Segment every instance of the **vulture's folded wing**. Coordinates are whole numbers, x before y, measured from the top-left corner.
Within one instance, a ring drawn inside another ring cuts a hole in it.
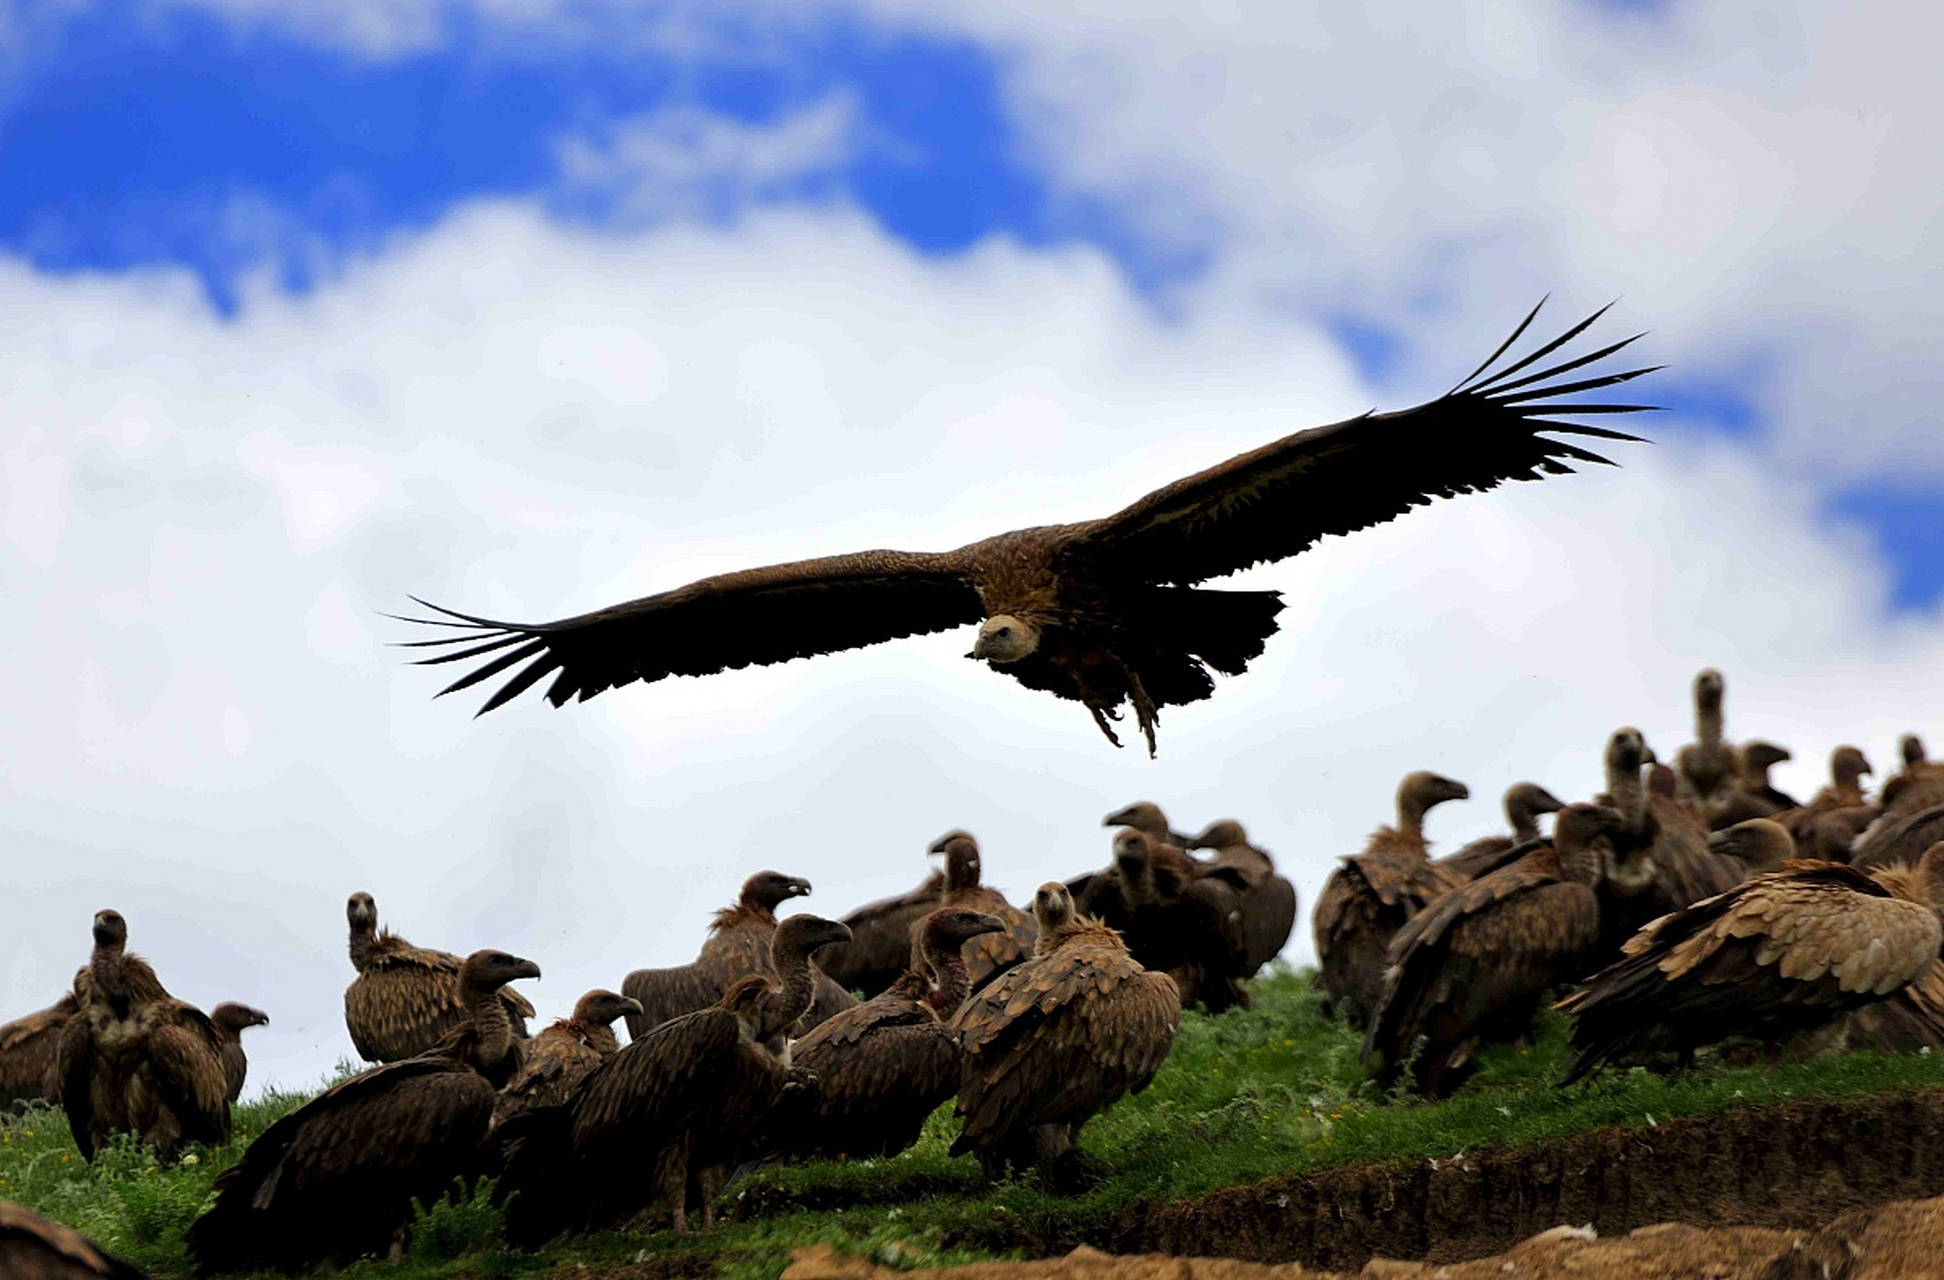
[[[877,550],[769,566],[705,578],[673,590],[568,619],[536,624],[500,622],[463,614],[419,601],[445,617],[405,619],[453,629],[452,635],[408,643],[443,650],[420,664],[478,661],[478,665],[440,692],[451,693],[513,671],[480,710],[482,715],[552,674],[546,697],[557,706],[636,681],[652,682],[673,675],[696,676],[849,649],[975,622],[984,616],[981,601],[955,553],[927,554]]]
[[[1541,431],[1623,440],[1639,437],[1570,420],[1577,416],[1636,412],[1653,406],[1571,400],[1573,395],[1618,384],[1652,371],[1651,367],[1604,373],[1601,362],[1627,346],[1631,338],[1531,371],[1592,324],[1602,311],[1517,361],[1495,367],[1537,314],[1536,306],[1505,343],[1473,375],[1446,396],[1410,409],[1361,417],[1300,432],[1163,487],[1087,529],[1075,551],[1126,563],[1151,582],[1187,585],[1300,553],[1326,535],[1345,534],[1390,520],[1435,498],[1491,489],[1505,481],[1571,472],[1570,462],[1610,464],[1610,460],[1577,445],[1537,435]]]

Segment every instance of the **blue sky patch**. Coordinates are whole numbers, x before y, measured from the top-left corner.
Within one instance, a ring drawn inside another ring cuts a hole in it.
[[[1912,484],[1901,480],[1881,479],[1848,488],[1834,498],[1828,507],[1832,517],[1865,528],[1894,573],[1890,605],[1897,611],[1927,611],[1944,602],[1944,488]]]
[[[270,264],[285,287],[302,292],[336,259],[372,247],[391,231],[428,227],[460,202],[483,197],[537,197],[562,216],[606,224],[624,216],[624,200],[564,187],[558,157],[569,138],[599,142],[643,114],[683,105],[752,127],[774,124],[840,91],[856,105],[855,138],[837,167],[759,189],[762,203],[851,201],[916,250],[947,255],[997,233],[1033,246],[1089,242],[1113,257],[1138,287],[1155,292],[1206,267],[1210,253],[1152,246],[1108,204],[1053,196],[1044,177],[1023,160],[1001,99],[1000,65],[977,45],[835,23],[798,31],[780,51],[773,40],[746,58],[719,51],[698,65],[621,38],[542,51],[507,48],[461,26],[448,48],[380,61],[363,61],[264,29],[242,30],[211,14],[118,1],[69,17],[57,33],[40,32],[0,102],[0,246],[53,273],[179,265],[194,271],[219,309],[233,311],[240,276]],[[706,216],[732,219],[741,209],[710,207]]]

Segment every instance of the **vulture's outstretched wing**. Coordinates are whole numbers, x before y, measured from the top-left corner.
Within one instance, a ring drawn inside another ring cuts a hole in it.
[[[673,675],[696,676],[850,649],[979,621],[984,615],[979,596],[954,552],[931,554],[876,550],[749,569],[702,579],[676,589],[571,618],[536,625],[481,619],[417,601],[445,617],[403,619],[453,629],[454,635],[407,644],[444,650],[419,662],[424,665],[481,660],[479,665],[441,691],[441,696],[514,671],[480,709],[483,715],[552,674],[545,696],[556,706],[637,681],[652,682]]]
[[[1654,406],[1562,400],[1639,377],[1652,367],[1567,378],[1614,355],[1640,335],[1527,373],[1597,320],[1605,308],[1533,352],[1501,368],[1493,368],[1539,313],[1537,306],[1484,365],[1445,397],[1392,413],[1375,413],[1294,434],[1158,489],[1083,533],[1076,551],[1133,565],[1151,581],[1185,586],[1298,554],[1326,535],[1348,533],[1385,522],[1438,497],[1492,489],[1504,481],[1570,473],[1569,462],[1610,464],[1610,460],[1574,444],[1538,436],[1539,430],[1627,441],[1640,437],[1568,420],[1574,416],[1637,412]]]

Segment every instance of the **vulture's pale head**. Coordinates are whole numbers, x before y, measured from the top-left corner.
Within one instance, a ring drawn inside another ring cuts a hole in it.
[[[1693,692],[1697,707],[1708,710],[1718,710],[1721,706],[1725,689],[1725,683],[1722,675],[1717,669],[1709,668],[1701,671],[1695,678]]]
[[[1873,774],[1873,769],[1863,752],[1854,746],[1844,745],[1837,748],[1832,752],[1831,771],[1833,779],[1839,786],[1858,787],[1862,776]]]
[[[1016,616],[1003,614],[993,616],[982,623],[970,657],[998,663],[1010,663],[1026,658],[1036,651],[1040,638],[1039,629]]]
[[[641,1016],[644,1012],[643,1006],[636,1000],[605,989],[595,989],[586,993],[576,1002],[572,1016],[575,1021],[590,1025],[606,1026],[627,1015]]]
[[[1059,882],[1048,882],[1039,887],[1034,896],[1033,909],[1037,924],[1043,937],[1069,923],[1074,918],[1074,904],[1070,892],[1065,885]]]
[[[352,894],[347,901],[347,919],[352,929],[359,932],[370,932],[376,928],[377,917],[374,898],[368,893],[360,891]]]
[[[1605,756],[1610,783],[1614,774],[1627,774],[1637,778],[1641,767],[1657,759],[1639,729],[1629,726],[1615,730],[1610,737]]]

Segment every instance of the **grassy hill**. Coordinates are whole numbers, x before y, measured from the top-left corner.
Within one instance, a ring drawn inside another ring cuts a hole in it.
[[[1082,1138],[1105,1176],[1083,1195],[1054,1196],[1031,1180],[984,1184],[974,1160],[944,1155],[956,1127],[948,1107],[932,1118],[918,1147],[895,1159],[765,1170],[736,1185],[716,1231],[684,1240],[664,1228],[594,1235],[531,1256],[496,1245],[497,1216],[480,1195],[445,1203],[426,1214],[411,1257],[395,1263],[367,1262],[344,1274],[414,1280],[542,1275],[562,1264],[649,1266],[652,1272],[775,1276],[797,1245],[824,1241],[904,1267],[1012,1254],[1026,1241],[1085,1235],[1088,1224],[1145,1204],[1161,1203],[1269,1177],[1402,1157],[1446,1157],[1487,1148],[1523,1147],[1609,1125],[1651,1126],[1670,1118],[1797,1098],[1847,1097],[1944,1085],[1944,1061],[1928,1055],[1895,1059],[1856,1053],[1791,1064],[1734,1066],[1711,1060],[1670,1079],[1639,1071],[1612,1073],[1567,1091],[1551,1087],[1564,1053],[1562,1025],[1547,1021],[1532,1047],[1488,1050],[1478,1074],[1455,1098],[1431,1104],[1383,1094],[1366,1081],[1357,1065],[1357,1037],[1322,1016],[1305,975],[1281,971],[1253,983],[1254,1008],[1215,1017],[1187,1015],[1172,1056],[1150,1089],[1091,1122]],[[131,1142],[113,1146],[91,1167],[80,1160],[59,1112],[44,1108],[0,1120],[0,1194],[68,1222],[163,1277],[187,1277],[182,1234],[205,1204],[215,1175],[234,1161],[249,1138],[303,1099],[272,1094],[236,1109],[236,1141],[164,1171]]]

